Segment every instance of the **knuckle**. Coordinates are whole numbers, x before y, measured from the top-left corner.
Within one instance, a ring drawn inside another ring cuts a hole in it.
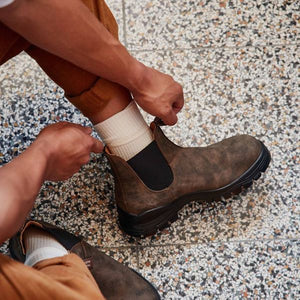
[[[92,137],[90,136],[86,136],[86,145],[87,147],[91,147],[93,145],[94,141]]]
[[[178,93],[182,93],[183,92],[183,88],[182,85],[181,85],[178,83],[177,82],[176,88],[178,92]]]
[[[61,176],[62,181],[63,180],[66,180],[72,176],[73,175],[65,174]]]
[[[167,107],[165,107],[163,111],[164,115],[170,115],[172,112],[172,108],[169,104]]]
[[[87,164],[89,162],[90,158],[89,154],[88,156],[83,157],[82,162],[81,160],[82,164]]]
[[[67,122],[68,121],[61,121],[57,123],[55,123],[61,126],[65,126],[71,123]]]
[[[94,143],[92,140],[88,142],[86,146],[86,150],[89,154],[90,153],[92,148],[93,148],[94,144]]]
[[[167,77],[170,81],[174,81],[173,77],[171,75],[167,74],[166,75],[166,79]]]
[[[78,166],[75,166],[72,172],[72,173],[71,177],[74,173],[75,175],[78,171],[79,173],[79,171],[81,167],[81,165],[76,165]]]

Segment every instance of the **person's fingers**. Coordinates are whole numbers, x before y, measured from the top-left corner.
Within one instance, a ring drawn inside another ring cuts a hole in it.
[[[59,128],[71,125],[72,124],[74,124],[66,121],[60,121],[58,122],[50,125],[48,126],[53,126],[54,127],[55,126]]]
[[[83,132],[89,135],[92,133],[92,128],[88,127],[82,127]]]
[[[81,158],[79,162],[80,164],[80,166],[87,164],[90,160],[90,154],[87,154],[85,155]]]
[[[178,119],[177,118],[176,113],[172,110],[171,110],[168,115],[164,116],[161,118],[164,123],[164,124],[169,125],[171,126],[176,124]]]
[[[173,103],[173,110],[174,110],[176,114],[183,108],[184,104],[184,97],[182,92],[178,97],[176,101],[176,102]]]
[[[103,150],[103,145],[98,139],[94,138],[93,139],[92,137],[93,141],[91,148],[91,152],[96,153],[101,153]]]
[[[66,175],[67,177],[67,179],[74,175],[74,174],[78,173],[81,167],[81,165],[79,165],[75,167],[69,172],[70,173]]]
[[[79,125],[81,124],[72,123],[68,123],[69,126],[72,127],[79,129],[81,131],[86,134],[90,135],[92,133],[92,129],[90,127]]]

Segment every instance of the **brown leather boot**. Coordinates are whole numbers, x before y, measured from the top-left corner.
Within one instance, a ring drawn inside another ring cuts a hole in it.
[[[178,211],[186,204],[193,201],[210,202],[228,198],[239,193],[245,188],[251,186],[253,180],[257,180],[269,165],[271,157],[269,152],[263,143],[248,135],[241,135],[229,138],[207,147],[191,148],[183,148],[176,145],[167,139],[160,128],[159,122],[152,122],[151,127],[158,146],[168,163],[173,173],[173,181],[170,186],[160,191],[154,191],[148,188],[129,165],[121,158],[105,151],[112,167],[115,181],[115,195],[119,216],[120,227],[128,234],[134,236],[146,236],[154,234],[157,230],[165,227],[176,220]]]
[[[50,234],[70,252],[78,255],[85,263],[89,269],[98,285],[103,295],[106,299],[119,300],[126,300],[130,299],[135,300],[159,300],[160,296],[152,284],[135,271],[118,262],[84,241],[79,237],[77,237],[66,231],[60,228],[45,222],[31,220],[26,222],[21,230],[13,237],[9,241],[9,248],[11,256],[16,260],[24,263],[25,259],[25,248],[23,244],[23,233],[29,226],[35,226],[42,229]]]

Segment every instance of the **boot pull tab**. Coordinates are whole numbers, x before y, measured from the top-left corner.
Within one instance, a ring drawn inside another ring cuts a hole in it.
[[[158,126],[166,126],[166,125],[160,118],[156,117],[155,116],[154,123]]]

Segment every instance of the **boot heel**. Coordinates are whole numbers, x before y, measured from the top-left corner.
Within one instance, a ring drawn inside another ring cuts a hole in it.
[[[177,220],[178,216],[177,214],[177,210],[173,210],[171,206],[162,207],[153,209],[145,212],[139,215],[135,215],[124,212],[121,208],[118,207],[119,221],[119,225],[122,230],[128,234],[132,236],[139,237],[144,237],[155,234],[157,230],[165,228],[173,222]]]

